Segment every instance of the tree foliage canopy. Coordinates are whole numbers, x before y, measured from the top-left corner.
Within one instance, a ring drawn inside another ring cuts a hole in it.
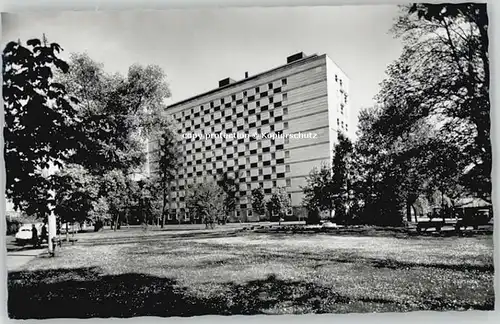
[[[201,219],[214,221],[220,218],[224,213],[224,203],[226,195],[220,186],[219,187],[215,181],[211,181],[209,182],[200,183],[189,186],[186,191],[186,206],[192,216]]]
[[[68,64],[59,58],[58,53],[63,49],[56,43],[47,43],[45,39],[30,39],[25,46],[19,42],[9,42],[3,50],[3,92],[5,121],[4,132],[4,153],[6,168],[6,194],[16,206],[32,212],[38,212],[42,215],[48,211],[47,202],[51,201],[47,195],[47,191],[55,188],[49,177],[42,176],[42,170],[55,165],[59,166],[68,160],[78,147],[77,143],[84,134],[77,118],[77,112],[72,105],[79,102],[67,92],[64,86],[54,80],[53,70],[60,70],[63,74],[68,71]]]
[[[252,190],[252,210],[258,215],[264,215],[266,211],[265,201],[265,197],[264,193],[263,188],[259,187]]]
[[[491,189],[490,176],[491,170],[489,77],[488,34],[488,22],[485,4],[415,4],[402,7],[402,14],[392,30],[402,40],[405,46],[401,57],[388,67],[386,78],[377,97],[382,109],[373,127],[385,140],[387,150],[403,145],[409,138],[423,128],[433,125],[434,127],[428,137],[434,137],[435,142],[447,143],[459,149],[465,165],[458,165],[463,177],[462,183],[473,193],[488,197]]]

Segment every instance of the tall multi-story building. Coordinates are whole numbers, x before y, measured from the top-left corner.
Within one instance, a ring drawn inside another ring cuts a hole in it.
[[[266,195],[271,195],[275,187],[285,188],[294,207],[287,213],[296,217],[304,217],[304,211],[301,207],[303,197],[302,186],[306,185],[306,178],[312,169],[332,161],[332,151],[337,139],[337,131],[344,131],[349,137],[355,125],[348,125],[349,105],[349,80],[339,67],[325,54],[305,56],[303,52],[287,57],[286,64],[249,77],[247,72],[242,80],[236,81],[229,78],[220,81],[218,88],[195,96],[169,106],[165,111],[177,127],[179,141],[184,153],[182,165],[172,186],[169,220],[192,221],[185,205],[186,188],[191,184],[212,180],[223,172],[235,175],[238,180],[239,190],[235,218],[246,220],[258,220],[251,207],[251,190],[262,186]],[[149,145],[150,172],[157,172],[158,143],[152,140]]]

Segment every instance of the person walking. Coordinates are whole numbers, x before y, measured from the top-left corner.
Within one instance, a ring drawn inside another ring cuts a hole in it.
[[[32,224],[32,243],[34,248],[37,248],[39,243],[38,242],[38,232],[36,228],[35,224]]]
[[[45,241],[43,240],[47,240],[47,244],[49,243],[48,240],[47,224],[45,223],[44,223],[41,229],[40,245]]]

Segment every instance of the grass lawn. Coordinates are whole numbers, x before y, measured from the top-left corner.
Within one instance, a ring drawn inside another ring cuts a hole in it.
[[[8,310],[11,318],[92,317],[170,316],[185,316],[209,314],[260,314],[378,312],[426,310],[490,310],[494,309],[493,264],[493,240],[491,235],[472,237],[416,237],[410,238],[337,236],[321,234],[301,235],[243,233],[236,235],[220,234],[211,236],[176,237],[168,235],[149,237],[138,230],[136,239],[131,235],[115,244],[110,244],[105,232],[75,245],[63,247],[56,258],[40,258],[33,260],[18,271],[9,273],[8,284],[9,293]]]

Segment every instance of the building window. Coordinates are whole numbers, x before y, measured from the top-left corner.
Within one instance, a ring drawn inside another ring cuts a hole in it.
[[[284,142],[285,140],[285,144],[289,144],[289,137],[285,137]]]
[[[285,158],[289,158],[290,156],[290,152],[289,151],[285,151]]]
[[[282,85],[286,85],[287,83],[287,79],[285,78],[283,79],[282,80]]]
[[[273,180],[272,185],[273,183],[273,187],[277,187],[277,183],[276,180]]]
[[[291,186],[291,179],[286,179],[286,186],[289,187]]]
[[[283,101],[287,100],[287,93],[283,93],[283,98],[282,99]]]
[[[286,172],[290,172],[290,165],[286,165],[285,170],[286,168]]]
[[[288,129],[288,122],[284,122],[284,129]]]

